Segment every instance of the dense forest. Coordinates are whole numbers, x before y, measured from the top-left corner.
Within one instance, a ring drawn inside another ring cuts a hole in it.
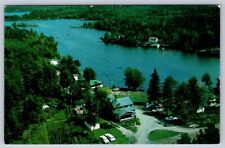
[[[68,128],[74,128],[75,137],[84,130],[79,125],[83,125],[83,118],[76,116],[74,114],[70,109],[75,107],[77,102],[87,102],[85,120],[95,123],[100,115],[109,119],[113,114],[110,112],[103,112],[106,108],[110,108],[110,105],[105,98],[107,94],[105,90],[97,90],[94,96],[90,89],[89,84],[90,79],[94,79],[96,75],[93,69],[87,67],[84,71],[84,79],[80,79],[82,76],[79,68],[81,64],[78,60],[75,60],[70,56],[61,57],[57,51],[57,44],[52,36],[48,37],[43,34],[39,34],[31,30],[21,29],[15,25],[11,27],[5,27],[5,98],[5,143],[14,143],[20,141],[19,143],[23,143],[32,142],[25,136],[24,138],[25,131],[30,129],[30,126],[35,125],[40,125],[48,120],[56,114],[61,114],[65,112],[66,116],[61,122],[53,126],[52,123],[47,128],[49,134],[52,134],[53,138],[49,143],[82,143],[80,140],[76,141],[66,139],[65,136],[73,132],[68,130]],[[84,143],[92,143],[95,138],[85,135],[88,141]],[[45,112],[42,108],[48,104],[52,110]],[[62,133],[58,133],[53,132],[58,128],[60,128]],[[80,78],[77,82],[73,76],[75,74]],[[52,64],[52,61],[58,61],[58,64]],[[44,141],[47,142],[49,137],[45,137]],[[55,136],[60,136],[61,138],[57,140]],[[96,114],[94,118],[92,114]],[[36,142],[40,144],[40,140]]]
[[[198,114],[198,110],[203,108],[209,115],[212,111],[219,112],[219,107],[210,107],[211,101],[219,103],[220,89],[219,79],[217,79],[217,83],[215,87],[212,86],[212,81],[210,75],[206,73],[202,76],[201,83],[195,77],[191,77],[187,82],[178,83],[172,76],[167,76],[163,83],[160,82],[160,78],[158,74],[156,69],[154,69],[149,82],[149,87],[147,91],[148,95],[149,102],[153,102],[153,104],[162,104],[166,115],[179,115],[183,120],[183,122],[187,123],[191,121],[196,121],[200,120],[203,121],[205,120],[203,116]],[[218,119],[212,118],[208,115],[207,119],[211,122],[217,122]]]
[[[29,124],[37,122],[40,120],[39,115],[41,111],[42,104],[45,99],[49,97],[53,98],[57,96],[59,88],[57,84],[58,82],[56,73],[53,66],[49,64],[49,59],[54,58],[58,58],[60,57],[56,50],[56,44],[53,37],[47,37],[42,34],[38,35],[36,32],[13,28],[6,27],[5,30],[5,135],[6,143],[8,143],[10,139],[18,138],[21,134],[24,129],[26,129]]]
[[[148,98],[148,102],[156,106],[160,104],[163,106],[164,112],[158,116],[166,116],[170,115],[175,116],[179,115],[182,119],[183,124],[189,123],[191,121],[196,121],[202,118],[202,122],[205,120],[202,114],[200,115],[196,112],[200,109],[204,108],[209,115],[212,111],[216,112],[220,112],[218,107],[209,107],[213,100],[213,102],[219,103],[220,93],[220,86],[218,78],[215,86],[212,85],[212,81],[210,76],[207,72],[203,75],[201,81],[197,81],[196,77],[192,77],[186,82],[181,83],[177,81],[171,76],[166,77],[164,81],[162,82],[156,69],[155,68],[152,74],[151,74],[149,82],[149,86],[147,90]],[[142,74],[138,69],[133,69],[129,67],[124,71],[125,82],[125,86],[126,84],[128,90],[135,91],[142,85],[145,79]],[[218,118],[211,118],[208,114],[208,121],[212,122],[217,122]]]
[[[155,36],[159,38],[159,43],[169,48],[177,49],[185,51],[195,52],[204,49],[219,48],[220,42],[220,9],[215,5],[190,5],[182,6],[184,5],[176,6],[171,5],[165,6],[160,6],[156,5],[152,6],[120,6],[115,6],[49,6],[44,8],[40,7],[28,7],[22,6],[16,9],[21,10],[31,11],[31,13],[21,16],[8,16],[4,18],[7,20],[16,20],[20,19],[24,20],[37,19],[55,19],[59,18],[74,19],[79,19],[96,20],[95,22],[84,24],[84,27],[92,27],[101,30],[105,30],[106,32],[102,39],[106,43],[118,44],[126,46],[141,46],[145,47],[150,36]],[[6,7],[6,11],[16,10],[11,7]]]

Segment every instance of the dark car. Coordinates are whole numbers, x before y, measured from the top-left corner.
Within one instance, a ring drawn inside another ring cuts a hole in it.
[[[179,125],[183,123],[183,120],[178,116],[168,116],[170,117],[165,117],[164,120],[165,123],[176,125]]]

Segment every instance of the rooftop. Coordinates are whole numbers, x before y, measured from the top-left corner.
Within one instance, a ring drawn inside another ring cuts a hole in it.
[[[53,60],[50,60],[50,64],[56,66],[59,64],[59,61],[55,59],[51,59]]]
[[[97,80],[90,80],[90,81],[89,85],[92,86],[101,85],[103,83],[101,81]]]
[[[122,106],[130,105],[133,104],[133,103],[130,98],[131,97],[121,97],[123,98],[118,98],[116,102],[117,102],[117,105]]]
[[[127,113],[134,113],[135,115],[135,107],[134,106],[131,106],[127,107],[119,109],[114,110],[114,112],[120,119],[121,117],[122,116]]]

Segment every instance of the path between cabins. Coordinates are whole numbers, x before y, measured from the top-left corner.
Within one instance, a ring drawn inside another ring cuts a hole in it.
[[[136,109],[136,114],[138,118],[140,118],[141,125],[137,127],[139,128],[138,129],[136,133],[134,133],[131,131],[123,127],[119,126],[118,129],[132,141],[132,140],[136,139],[135,142],[137,144],[147,144],[152,143],[148,138],[148,134],[152,131],[158,129],[162,129],[174,131],[181,132],[186,132],[190,134],[193,134],[198,132],[199,130],[199,128],[185,128],[177,126],[168,127],[164,127],[164,126],[159,124],[159,120],[152,116],[147,115],[143,114],[143,111],[139,109]]]

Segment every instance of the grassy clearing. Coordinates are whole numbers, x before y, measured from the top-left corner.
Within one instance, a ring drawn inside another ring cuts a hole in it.
[[[61,111],[57,113],[51,118],[50,117],[50,121],[49,119],[48,122],[52,122],[56,121],[60,122],[58,121],[65,121],[66,119],[65,111]]]
[[[156,141],[164,139],[171,138],[180,134],[182,133],[173,131],[165,130],[153,130],[155,131],[151,131],[148,136],[148,139],[152,141]]]
[[[137,104],[144,104],[148,102],[148,100],[147,93],[143,92],[136,91],[136,92],[129,91],[125,92],[123,91],[119,91],[117,96],[120,97],[122,97],[129,96],[134,103]]]
[[[113,144],[127,144],[131,143],[131,142],[128,137],[127,137],[120,132],[115,126],[105,129],[100,129],[93,131],[91,131],[86,135],[75,136],[71,135],[71,134],[73,130],[69,125],[65,123],[66,119],[66,116],[65,111],[60,111],[55,113],[52,117],[48,119],[44,122],[39,124],[34,124],[29,127],[24,133],[23,136],[23,140],[13,142],[15,143],[20,144],[26,143],[29,144],[70,144],[74,143],[85,144],[96,144],[101,143],[100,139],[99,137],[104,134],[106,133],[110,133],[114,135],[116,137],[116,141],[110,143]],[[83,128],[84,127],[71,127],[76,129],[76,131],[82,132]],[[103,121],[106,122],[108,121]]]
[[[115,136],[116,140],[112,142],[109,143],[114,144],[128,144],[130,143],[129,138],[124,135],[116,128],[113,128],[109,129],[105,130],[107,129],[98,129],[94,131],[92,131],[96,139],[97,138],[99,139],[100,136],[105,134],[108,133],[109,133]]]
[[[141,123],[140,124],[140,119],[138,118],[134,118],[136,119],[132,119],[125,121],[124,121],[121,123],[119,125],[127,129],[132,131],[134,133],[138,132],[137,131],[137,125],[138,127]]]
[[[28,130],[25,131],[23,135],[24,142],[28,144],[49,144],[48,135],[47,129],[46,127],[46,123],[42,123],[44,124],[31,125]]]

